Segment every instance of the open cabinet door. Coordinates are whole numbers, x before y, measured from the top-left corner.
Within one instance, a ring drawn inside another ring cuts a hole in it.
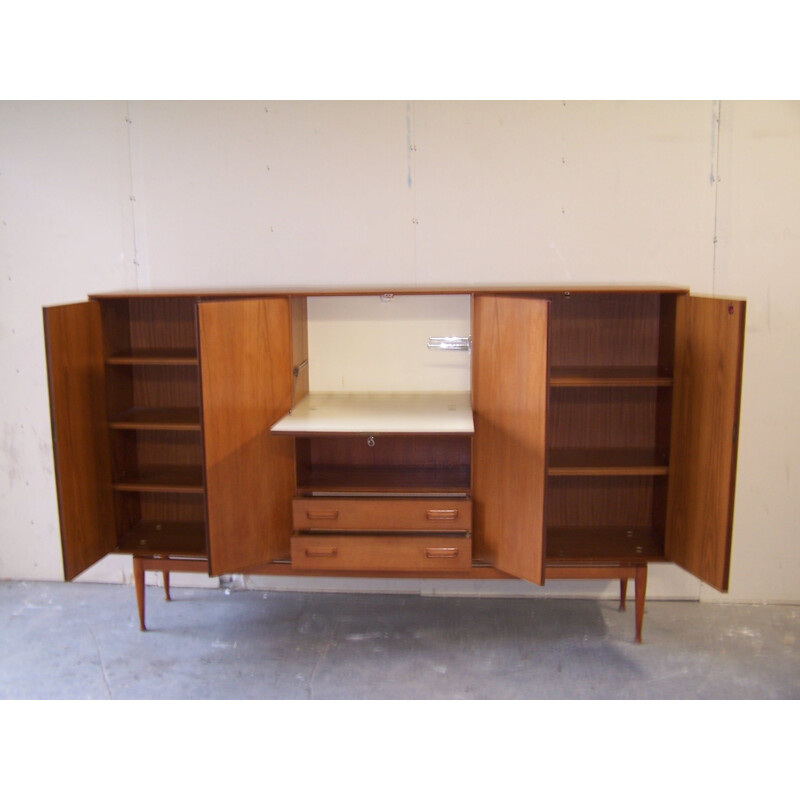
[[[737,450],[745,313],[745,302],[685,295],[679,297],[676,312],[675,359],[668,508],[665,548],[667,557],[706,583],[721,591],[728,590]]]
[[[543,300],[487,294],[473,296],[473,324],[472,399],[475,422],[473,454],[474,555],[485,559],[504,572],[538,584],[544,583],[544,497],[546,477],[546,429],[548,386],[548,329],[549,303]]]
[[[290,303],[287,297],[201,302],[197,308],[209,566],[210,575],[244,572],[251,567],[290,555],[291,501],[294,489],[293,438],[271,437],[270,426],[290,409],[292,389],[292,355]]]
[[[71,580],[113,550],[116,542],[108,433],[101,317],[99,304],[94,301],[48,308],[43,311],[55,471],[65,580]]]

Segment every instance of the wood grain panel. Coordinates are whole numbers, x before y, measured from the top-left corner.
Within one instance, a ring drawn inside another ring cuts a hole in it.
[[[577,387],[553,388],[550,395],[548,440],[549,448],[654,448],[656,443],[659,391],[655,388]],[[667,449],[664,453],[665,460],[668,453]]]
[[[551,295],[551,358],[553,367],[565,368],[586,367],[654,367],[659,365],[661,296],[657,291],[589,293],[566,291]]]
[[[609,387],[639,387],[672,386],[672,373],[655,366],[599,367],[552,367],[550,373],[550,384],[554,387],[588,387],[592,386]]]
[[[115,372],[127,369],[131,370],[133,384],[132,407],[162,408],[199,407],[199,380],[196,366],[143,365],[126,367],[111,367]]]
[[[290,300],[291,306],[291,317],[292,365],[295,372],[292,404],[295,405],[308,394],[310,382],[310,370],[308,344],[308,305],[306,297],[294,297]]]
[[[136,522],[123,533],[116,552],[143,555],[184,556],[205,557],[206,540],[204,522],[165,522],[161,523],[145,522]]]
[[[547,528],[547,563],[578,563],[664,561],[664,534],[650,528],[624,527],[591,527],[587,528]]]
[[[430,530],[470,531],[472,527],[471,500],[447,497],[426,499],[408,498],[353,498],[331,497],[327,498],[296,498],[293,503],[293,522],[295,530],[336,530],[397,531]]]
[[[198,320],[206,494],[210,567],[212,575],[243,571],[250,566],[270,560],[288,552],[291,529],[291,500],[294,490],[294,440],[270,435],[270,426],[289,410],[292,388],[292,354],[290,305],[287,297],[199,303]]]
[[[201,430],[200,411],[198,407],[191,408],[131,408],[113,418],[109,423],[109,428],[121,430],[160,430],[183,431],[197,431]]]
[[[197,357],[196,350],[191,349],[148,348],[137,351],[121,351],[105,360],[108,364],[117,365],[164,365],[197,366]]]
[[[186,522],[205,523],[205,506],[203,494],[197,492],[181,493],[158,492],[116,492],[115,497],[120,523],[120,528],[123,532],[133,524],[139,522],[157,525],[169,522]]]
[[[332,436],[297,437],[298,490],[304,492],[314,491],[469,492],[470,486],[471,436],[450,435],[446,436],[426,435],[412,436],[394,435],[373,437],[374,446],[369,446],[367,436]]]
[[[98,303],[89,302],[43,309],[55,468],[65,580],[71,580],[112,550],[116,540],[111,482],[111,469],[106,416],[101,315]]]
[[[151,465],[140,465],[136,473],[115,480],[113,488],[117,491],[178,493],[186,493],[203,494],[203,478],[201,466]]]
[[[309,458],[312,465],[334,467],[361,466],[375,469],[387,467],[408,468],[434,468],[441,469],[469,467],[471,448],[471,436],[451,435],[446,436],[430,435],[411,436],[399,435],[379,435],[373,437],[374,445],[369,445],[367,435],[349,435],[345,436],[315,436],[304,439],[309,443]]]
[[[550,449],[549,454],[548,474],[552,476],[657,475],[668,475],[666,456],[652,449],[640,448],[571,448],[569,449]]]
[[[495,295],[475,295],[473,299],[473,351],[472,372],[475,427],[473,458],[473,523],[475,553],[503,571],[539,584],[544,581],[544,493],[546,477],[546,429],[548,386],[548,302],[543,300]]]
[[[666,483],[667,477],[639,476],[575,476],[551,478],[548,485],[547,506],[547,527],[653,527],[664,530],[665,518],[656,516],[654,496],[659,493],[658,486]]]
[[[139,464],[150,465],[202,466],[202,439],[199,431],[176,431],[122,430],[113,433],[114,450],[118,452],[115,462],[119,465],[114,477],[118,479],[137,472]]]
[[[686,296],[678,298],[676,318],[675,370],[666,543],[667,557],[719,591],[727,591],[729,578],[745,316],[745,301]]]
[[[128,302],[128,310],[130,329],[130,349],[135,352],[154,348],[175,351],[196,351],[197,345],[195,330],[195,297],[173,298],[143,297],[131,297]]]
[[[378,535],[345,535],[326,534],[322,535],[302,535],[291,537],[292,568],[300,570],[317,569],[328,571],[351,570],[385,571],[404,570],[428,572],[439,572],[447,570],[467,570],[472,566],[471,541],[468,536]]]
[[[362,492],[409,493],[468,493],[470,489],[470,466],[440,468],[416,467],[349,467],[329,466],[315,467],[298,474],[298,482],[297,491],[302,494],[321,492],[358,493]]]

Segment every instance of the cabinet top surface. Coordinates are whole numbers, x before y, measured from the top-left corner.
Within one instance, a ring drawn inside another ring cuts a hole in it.
[[[394,288],[390,287],[259,287],[228,289],[209,287],[121,291],[89,294],[89,299],[122,299],[134,297],[184,297],[216,299],[279,296],[296,296],[300,297],[317,296],[400,295],[467,294],[493,293],[525,295],[529,294],[576,293],[650,293],[687,294],[690,290],[685,287],[654,285],[579,284],[573,285],[548,285],[506,286],[491,285],[451,286],[442,287],[432,286],[421,286]]]

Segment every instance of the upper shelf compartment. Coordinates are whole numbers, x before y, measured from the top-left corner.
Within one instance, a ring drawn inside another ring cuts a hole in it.
[[[428,348],[429,340],[456,336],[468,342],[470,337],[471,301],[469,294],[408,295],[385,295],[308,297],[307,304],[309,392],[420,392],[424,393],[470,391],[470,357],[469,350]]]
[[[292,435],[359,434],[449,434],[471,435],[474,431],[470,399],[471,377],[470,335],[471,299],[469,294],[438,294],[434,295],[378,294],[346,296],[309,296],[293,330],[295,378],[291,412],[272,426],[272,432]]]
[[[568,291],[546,295],[551,302],[550,325],[551,386],[670,386],[673,372],[673,350],[676,298],[677,292],[644,291],[596,293]]]

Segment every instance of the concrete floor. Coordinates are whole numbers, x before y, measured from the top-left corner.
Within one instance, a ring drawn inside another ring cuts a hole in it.
[[[642,645],[633,644],[633,608],[622,614],[611,601],[513,598],[485,598],[173,589],[173,601],[165,604],[160,588],[147,587],[147,633],[139,632],[133,587],[90,584],[4,582],[0,584],[0,699],[799,699],[800,691],[800,607],[648,601]]]

